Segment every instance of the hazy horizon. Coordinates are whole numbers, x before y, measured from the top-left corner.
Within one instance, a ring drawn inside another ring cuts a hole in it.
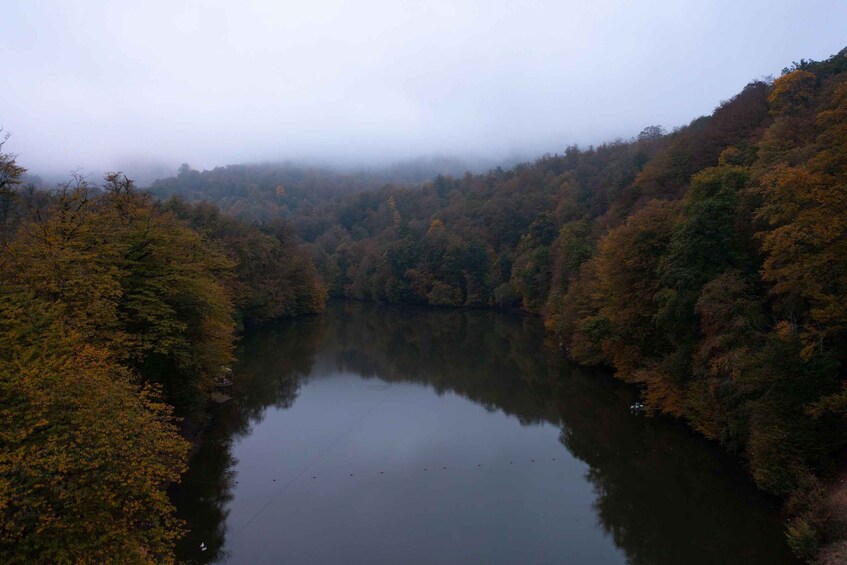
[[[183,161],[198,169],[244,162],[293,161],[350,166],[377,166],[424,156],[446,156],[493,163],[561,151],[570,144],[586,145],[635,136],[645,125],[660,124],[670,130],[709,112],[754,79],[775,74],[796,59],[824,59],[846,46],[847,2],[663,2],[649,11],[621,2],[582,4],[570,2],[321,2],[308,5],[249,2],[149,2],[141,6],[100,2],[59,2],[42,6],[11,0],[0,23],[0,46],[10,62],[0,98],[0,126],[13,135],[6,146],[31,173],[56,177],[78,169],[93,175],[109,170],[173,173]]]

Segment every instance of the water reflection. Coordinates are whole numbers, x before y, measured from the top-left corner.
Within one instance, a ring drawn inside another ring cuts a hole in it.
[[[177,554],[180,561],[207,563],[225,560],[229,555],[224,551],[228,509],[237,481],[235,469],[238,462],[232,454],[233,443],[250,434],[252,426],[261,423],[264,413],[269,407],[288,408],[294,403],[301,383],[307,380],[315,360],[315,353],[324,336],[325,318],[305,318],[287,322],[250,336],[239,349],[239,362],[236,366],[231,393],[234,400],[214,407],[212,421],[204,434],[202,444],[190,462],[190,466],[181,483],[171,488],[171,497],[189,528],[189,534],[178,544]]]
[[[538,320],[492,313],[383,307],[349,302],[333,304],[325,316],[285,323],[244,339],[231,402],[220,407],[184,480],[171,494],[192,532],[179,546],[179,558],[197,562],[270,560],[256,545],[270,545],[282,561],[377,561],[403,557],[423,562],[444,561],[627,562],[641,564],[713,563],[790,563],[774,501],[759,494],[735,462],[676,423],[631,415],[627,409],[635,393],[603,374],[566,365],[548,344]],[[378,461],[393,477],[378,485],[359,478],[361,466]],[[453,475],[420,474],[432,452],[458,469]],[[349,507],[369,517],[360,523],[332,522]],[[327,441],[349,426],[360,434],[347,446]],[[447,517],[435,508],[466,496],[469,508],[455,507]],[[355,483],[341,481],[343,464],[356,469]],[[394,543],[374,536],[367,522],[387,535],[393,531]],[[407,538],[398,522],[426,531]],[[489,419],[474,414],[468,400],[492,413]],[[314,391],[314,404],[297,401],[300,391]],[[369,429],[360,423],[368,411],[379,410]],[[525,465],[533,455],[546,458],[546,467]],[[568,451],[548,445],[549,430]],[[467,469],[484,465],[487,473],[472,476]],[[506,459],[524,456],[519,470]],[[318,533],[307,528],[311,522],[321,525]],[[339,414],[323,412],[330,404]],[[400,537],[405,545],[391,547]],[[335,451],[320,452],[326,444]],[[424,433],[414,426],[430,426]],[[322,476],[310,482],[312,472]]]

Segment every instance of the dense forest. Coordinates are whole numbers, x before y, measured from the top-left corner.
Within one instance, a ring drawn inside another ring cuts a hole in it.
[[[150,191],[156,196],[163,199],[176,195],[191,201],[213,201],[228,215],[252,221],[272,221],[281,217],[289,217],[305,213],[310,214],[312,209],[329,200],[382,187],[389,184],[410,187],[419,185],[439,175],[460,175],[470,168],[483,171],[485,167],[482,161],[470,162],[448,157],[423,157],[383,167],[341,169],[328,166],[305,165],[294,163],[270,163],[247,165],[231,165],[204,171],[193,170],[188,164],[181,165],[176,176],[157,180],[151,184]]]
[[[211,205],[190,205],[177,199],[159,202],[119,174],[109,174],[101,187],[78,178],[47,193],[19,184],[23,170],[9,152],[0,154],[0,440],[0,556],[4,562],[116,562],[166,562],[172,559],[172,546],[183,530],[163,489],[185,470],[189,445],[184,436],[204,420],[209,393],[232,360],[237,329],[272,318],[322,311],[326,296],[309,259],[297,245],[290,229],[278,221],[258,229],[228,218]]]
[[[330,295],[383,302],[475,307],[516,307],[542,316],[568,357],[582,364],[612,367],[620,379],[639,385],[650,409],[684,418],[694,429],[743,456],[761,489],[787,497],[789,542],[799,555],[811,559],[823,542],[845,536],[843,510],[828,506],[824,481],[838,471],[837,461],[847,443],[847,390],[845,384],[847,305],[847,56],[847,49],[823,62],[796,62],[775,80],[755,80],[713,112],[669,133],[658,126],[646,127],[635,139],[545,156],[535,162],[463,177],[440,176],[418,188],[389,185],[300,207],[289,221],[310,252]],[[251,205],[262,208],[285,202],[288,194],[260,186]],[[195,197],[179,178],[166,181],[170,191]]]
[[[761,489],[785,497],[788,541],[798,555],[812,560],[823,544],[847,537],[845,508],[833,508],[826,485],[840,470],[847,442],[847,131],[847,49],[824,61],[795,63],[777,79],[754,81],[712,113],[671,132],[651,125],[633,139],[585,148],[575,147],[510,169],[419,180],[429,169],[346,174],[276,165],[240,165],[199,172],[187,166],[143,192],[122,174],[109,174],[99,187],[79,177],[50,191],[25,185],[14,154],[0,153],[0,555],[6,562],[104,560],[119,553],[132,562],[167,562],[181,529],[162,487],[180,478],[186,462],[188,428],[203,421],[210,390],[232,361],[237,332],[275,318],[320,312],[328,296],[447,307],[517,308],[540,316],[564,354],[580,364],[612,368],[619,379],[639,386],[650,411],[671,414],[743,458]]]

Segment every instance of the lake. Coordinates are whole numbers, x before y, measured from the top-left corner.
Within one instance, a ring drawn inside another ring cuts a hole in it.
[[[411,308],[342,302],[330,304],[325,315],[280,323],[245,336],[239,349],[230,401],[214,407],[212,420],[181,484],[172,487],[171,496],[191,532],[178,546],[178,559],[198,563],[556,563],[711,564],[794,563],[784,539],[778,500],[758,492],[739,461],[671,419],[630,413],[638,392],[602,371],[570,366],[550,342],[538,318],[491,312]]]

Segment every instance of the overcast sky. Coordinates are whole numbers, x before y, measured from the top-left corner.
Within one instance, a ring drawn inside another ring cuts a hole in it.
[[[240,0],[208,1],[147,0],[139,2],[4,0],[0,16],[0,50],[4,77],[0,86],[0,125],[13,134],[5,149],[19,154],[19,163],[40,174],[62,173],[81,167],[92,173],[119,167],[130,171],[140,163],[191,164],[197,168],[247,161],[289,159],[371,163],[430,154],[495,157],[516,153],[527,157],[635,134],[646,125],[661,124],[670,129],[708,112],[757,77],[774,74],[799,58],[823,59],[847,46],[847,1],[595,1]]]

